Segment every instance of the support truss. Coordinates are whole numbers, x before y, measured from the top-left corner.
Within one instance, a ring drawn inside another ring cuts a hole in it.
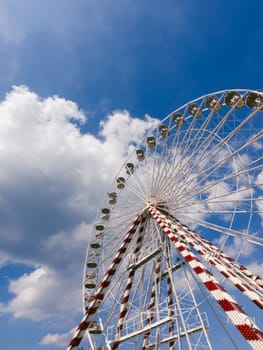
[[[262,291],[262,280],[245,267],[239,264],[190,228],[171,216],[164,215],[153,206],[149,206],[135,218],[109,268],[106,272],[88,308],[69,345],[67,350],[77,350],[87,329],[91,326],[95,316],[104,300],[106,294],[109,289],[114,276],[123,260],[127,250],[136,233],[136,243],[133,251],[134,263],[128,266],[127,271],[128,275],[120,306],[120,311],[114,339],[108,343],[107,349],[117,350],[120,344],[133,337],[143,335],[142,350],[153,349],[153,344],[149,342],[151,330],[168,323],[169,335],[165,338],[159,339],[159,346],[168,342],[170,350],[175,350],[175,340],[180,345],[180,338],[188,338],[191,334],[204,331],[204,324],[190,329],[185,326],[180,334],[176,334],[174,324],[177,316],[174,312],[173,305],[175,305],[172,276],[172,272],[187,264],[198,277],[245,339],[254,350],[263,350],[263,333],[232,297],[226,291],[212,274],[206,268],[193,252],[194,249],[204,260],[212,265],[260,308],[263,308]],[[124,334],[122,332],[125,326],[125,321],[129,307],[130,294],[136,271],[151,260],[155,258],[155,267],[151,294],[149,299],[144,326],[136,331]],[[147,212],[149,213],[175,247],[182,257],[182,261],[175,265],[170,265],[166,271],[161,271],[163,246],[139,260],[138,257],[143,243],[146,224]],[[153,314],[158,302],[156,286],[165,278],[167,282],[168,317],[153,322]]]
[[[164,215],[155,208],[150,206],[148,207],[148,211],[160,226],[165,234],[167,235],[174,244],[184,259],[186,263],[190,266],[192,270],[199,278],[238,330],[254,350],[263,350],[263,334],[253,321],[242,309],[234,299],[226,291],[215,278],[206,268],[189,248],[187,243],[193,247],[204,257],[208,254],[206,260],[217,267],[219,271],[223,273],[232,282],[237,286],[238,282],[232,278],[232,276],[222,263],[218,259],[208,258],[211,254],[211,250],[206,250],[205,246],[201,249],[193,238],[198,235],[187,235],[188,230],[184,230],[182,225],[175,224],[171,219]],[[252,299],[257,306],[262,306],[261,301],[257,293],[252,293],[248,288],[248,286],[242,283],[242,289],[245,288],[244,294]],[[202,241],[201,236],[199,241]]]
[[[138,215],[133,222],[124,239],[116,255],[113,260],[111,265],[105,274],[95,295],[93,300],[88,307],[84,316],[76,330],[71,340],[67,350],[77,350],[84,336],[86,331],[92,323],[95,315],[100,306],[102,301],[104,300],[105,294],[109,288],[112,279],[117,269],[119,264],[121,263],[127,249],[140,223],[145,221],[145,218],[140,215]]]

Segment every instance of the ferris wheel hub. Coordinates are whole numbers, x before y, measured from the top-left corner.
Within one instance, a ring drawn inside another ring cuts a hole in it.
[[[149,207],[153,207],[160,211],[161,212],[167,215],[167,214],[170,215],[170,209],[168,205],[165,201],[159,200],[155,197],[151,197],[146,203],[146,210]]]
[[[147,206],[151,206],[156,207],[158,203],[157,199],[155,197],[151,197],[147,202]]]

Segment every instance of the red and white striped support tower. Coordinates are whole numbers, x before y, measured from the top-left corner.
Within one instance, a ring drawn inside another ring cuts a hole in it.
[[[83,279],[83,302],[84,316],[68,346],[68,350],[90,349],[96,350],[218,350],[224,348],[230,350],[263,350],[262,318],[263,300],[263,281],[261,276],[263,263],[263,145],[263,92],[239,89],[221,91],[198,98],[175,110],[159,123],[148,118],[153,127],[151,131],[145,131],[145,140],[139,143],[121,168],[107,194],[95,221],[86,255]]]
[[[150,325],[152,323],[154,316],[154,309],[156,302],[156,290],[155,285],[158,280],[160,272],[161,264],[161,258],[159,257],[156,262],[154,273],[154,278],[153,285],[150,297],[149,304],[147,308],[146,319],[146,325]],[[148,345],[150,334],[150,330],[149,330],[144,333],[143,343],[142,346],[142,350],[146,350]]]
[[[116,337],[117,340],[121,335],[123,328],[125,317],[128,311],[128,304],[132,287],[133,280],[135,275],[135,270],[131,269],[129,273],[125,290],[121,304],[119,318],[117,326]],[[136,244],[136,246],[133,252],[134,258],[136,260],[143,242],[144,236],[144,227],[143,223],[145,222],[145,218],[143,218],[141,225],[139,229],[139,232]],[[118,343],[117,341],[112,345],[112,349],[115,350],[118,348]]]
[[[189,242],[203,257],[206,253],[205,249],[201,250],[196,243],[191,240],[181,228],[166,217],[153,207],[149,207],[148,210],[160,226],[165,234],[169,237],[185,260],[191,268],[198,276],[202,282],[221,307],[228,317],[240,332],[253,349],[258,350],[263,349],[263,333],[230,295],[225,290],[211,273],[206,268],[190,250],[187,245]],[[226,277],[228,277],[231,282],[233,282],[231,274],[224,273]],[[222,270],[218,268],[219,271],[225,272],[225,269],[223,265]],[[257,303],[262,309],[262,302]],[[218,261],[216,267],[222,264]],[[214,262],[209,259],[210,264]],[[260,301],[257,299],[253,299],[255,300]]]
[[[121,262],[123,258],[128,246],[132,239],[140,222],[140,218],[138,216],[133,222],[122,243],[108,270],[104,276],[95,295],[94,296],[93,300],[90,305],[87,309],[85,314],[74,335],[69,345],[68,349],[72,350],[77,349],[86,331],[89,327],[94,319],[96,313],[100,306],[100,304],[103,300],[108,289],[109,289],[111,281],[113,277],[116,272],[118,266]]]

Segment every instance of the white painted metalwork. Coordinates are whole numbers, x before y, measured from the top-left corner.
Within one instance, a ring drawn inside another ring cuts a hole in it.
[[[249,334],[243,343],[234,328],[227,322],[228,318],[212,303],[204,285],[208,281],[201,276],[180,252],[180,245],[199,255],[200,265],[205,267],[207,276],[216,276],[218,292],[221,287],[228,290],[229,300],[232,294],[258,326],[262,328],[262,310],[263,282],[259,272],[263,265],[263,238],[262,234],[263,208],[263,92],[241,89],[221,91],[200,97],[171,112],[155,129],[149,131],[142,142],[137,145],[116,176],[95,221],[91,240],[88,245],[83,278],[84,311],[92,314],[84,316],[84,320],[101,320],[101,334],[89,334],[88,347],[127,350],[165,349],[174,350],[249,349],[248,343],[255,349],[262,350],[261,332],[257,330],[256,339],[249,340]],[[162,225],[146,210],[150,205],[164,216],[163,222],[170,223],[183,232],[175,247],[164,233]],[[69,346],[70,350],[76,350],[87,325],[84,321]],[[133,238],[124,243],[123,240],[136,216],[144,222],[134,224]],[[86,282],[92,271],[95,290],[88,290]],[[215,341],[215,333],[224,335],[224,342]],[[116,336],[116,324],[121,326]],[[244,294],[232,290],[236,287]],[[140,244],[135,242],[141,236]],[[125,255],[121,250],[125,245]],[[252,333],[253,326],[249,325]]]

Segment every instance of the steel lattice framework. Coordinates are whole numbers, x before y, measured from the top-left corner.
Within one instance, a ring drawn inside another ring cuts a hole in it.
[[[145,136],[145,143],[137,145],[117,175],[96,219],[86,255],[83,282],[83,297],[84,315],[67,349],[78,350],[84,337],[89,349],[98,350],[136,349],[145,350],[150,349],[189,350],[218,349],[225,345],[229,349],[251,348],[255,350],[263,350],[262,316],[263,300],[263,281],[257,272],[263,265],[262,257],[263,183],[263,95],[260,91],[244,90],[226,90],[203,96],[182,106],[170,114]],[[215,341],[218,328],[222,337],[222,344]]]

